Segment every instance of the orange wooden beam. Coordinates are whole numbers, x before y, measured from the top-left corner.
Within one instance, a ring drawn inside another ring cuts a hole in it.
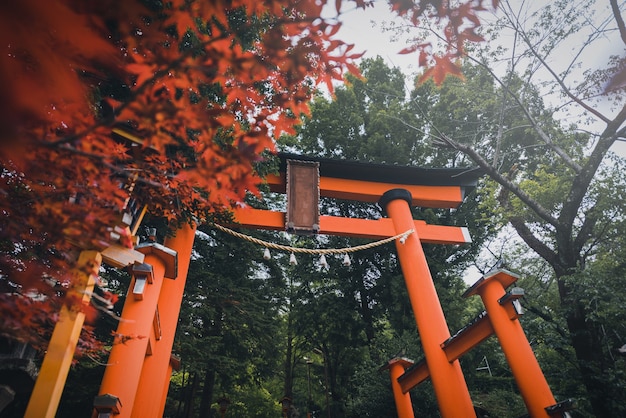
[[[100,401],[112,396],[120,403],[119,413],[115,418],[130,418],[132,414],[148,352],[149,336],[154,330],[154,317],[164,281],[166,277],[170,280],[175,279],[178,273],[178,255],[175,251],[156,243],[151,243],[137,248],[146,256],[144,265],[134,264],[133,269],[133,275],[122,312],[122,318],[118,325],[116,335],[121,336],[113,345],[108,358],[108,362],[94,406],[98,414],[107,411],[107,402],[103,405]],[[152,402],[159,402],[163,387],[159,384],[158,389],[154,391]],[[136,294],[134,287],[141,277],[144,281],[143,288],[138,288]],[[125,335],[131,337],[128,341],[123,340]],[[151,349],[154,356],[156,344]],[[134,297],[140,293],[142,297]]]
[[[178,258],[176,280],[165,280],[160,291],[157,304],[160,315],[162,334],[160,339],[154,342],[154,347],[151,355],[145,357],[131,417],[163,417],[165,405],[171,374],[171,363],[173,345],[191,257],[196,227],[185,224],[177,230],[174,236],[166,238],[164,245],[177,252]]]
[[[489,319],[488,314],[484,313],[478,319],[443,343],[442,348],[449,362],[452,362],[459,359],[473,348],[494,334],[494,329]],[[417,386],[424,381],[430,376],[426,362],[422,361],[407,369],[398,379],[403,393],[406,393]],[[503,307],[511,320],[516,320],[519,316],[510,302]]]
[[[382,239],[396,235],[392,220],[388,218],[373,220],[328,216],[320,216],[320,234],[333,235],[339,235],[359,238]],[[466,227],[432,225],[426,224],[425,221],[414,220],[414,228],[423,243],[444,244],[462,244],[472,242]],[[240,227],[276,230],[285,230],[285,213],[249,208],[234,209],[234,220]]]
[[[456,208],[463,202],[463,188],[459,186],[432,186],[388,183],[326,177],[320,177],[320,196],[365,202],[377,202],[383,194],[389,190],[399,188],[405,189],[411,192],[413,206],[440,208]],[[266,181],[272,191],[285,194],[286,186],[285,175],[272,175],[266,176]]]
[[[486,313],[483,313],[475,322],[463,329],[441,345],[449,361],[451,362],[458,359],[485,340],[495,333]]]
[[[430,377],[430,375],[426,361],[424,359],[413,366],[407,369],[404,374],[403,374],[397,378],[398,383],[400,386],[402,393],[408,393],[412,389],[416,387],[421,383]]]
[[[486,314],[480,317],[477,321],[454,336],[441,345],[449,362],[457,360],[473,348],[491,336],[495,332]],[[414,366],[406,370],[405,373],[398,378],[398,382],[400,385],[403,393],[407,393],[427,379],[430,375],[426,361],[421,361]]]

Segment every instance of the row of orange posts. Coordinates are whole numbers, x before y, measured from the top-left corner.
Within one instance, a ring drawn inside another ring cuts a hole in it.
[[[287,213],[244,208],[234,211],[236,225],[244,227],[351,236],[376,239],[391,237],[410,231],[402,240],[396,240],[396,247],[423,348],[425,360],[417,365],[405,358],[394,358],[385,366],[390,372],[392,388],[399,418],[414,417],[409,390],[427,378],[431,379],[441,414],[445,418],[474,417],[474,408],[458,358],[494,333],[499,341],[531,417],[549,417],[559,409],[520,325],[518,303],[519,291],[506,293],[506,288],[515,282],[516,276],[506,271],[498,271],[476,283],[466,295],[480,294],[487,312],[471,326],[451,337],[435,288],[421,243],[462,244],[470,241],[466,228],[426,224],[412,218],[411,206],[455,208],[464,200],[466,189],[475,186],[478,174],[464,169],[438,170],[355,163],[283,154],[281,174],[268,176],[267,181],[272,191],[286,193],[288,202],[297,200],[298,204],[288,204]],[[153,241],[134,250],[140,254],[132,264],[132,279],[117,332],[118,339],[112,348],[99,392],[94,401],[94,417],[159,417],[163,415],[171,373],[179,361],[171,354],[196,228],[186,225],[161,245]],[[61,347],[57,354],[45,359],[26,416],[30,418],[53,417],[67,373],[63,371],[75,348],[76,328],[82,326],[82,320],[67,314],[66,329],[54,344]],[[389,217],[377,219],[354,219],[319,215],[319,196],[378,203]],[[100,262],[96,254],[85,254],[93,260],[95,275]],[[93,288],[92,277],[85,277],[85,286]]]
[[[495,271],[480,279],[466,292],[466,297],[477,293],[481,297],[487,312],[476,322],[479,326],[470,327],[451,338],[435,289],[418,235],[413,233],[404,243],[396,243],[402,270],[422,343],[425,361],[417,365],[404,358],[394,358],[384,367],[390,370],[393,391],[399,418],[414,417],[409,390],[430,376],[442,417],[468,417],[475,416],[474,408],[458,360],[460,356],[493,334],[497,336],[528,411],[531,417],[549,417],[552,413],[561,414],[561,405],[557,404],[518,320],[521,310],[518,299],[524,293],[519,290],[507,293],[505,289],[517,280],[517,276],[505,270]],[[387,191],[379,202],[393,220],[397,232],[409,227],[413,221],[410,209],[411,196],[405,189]]]

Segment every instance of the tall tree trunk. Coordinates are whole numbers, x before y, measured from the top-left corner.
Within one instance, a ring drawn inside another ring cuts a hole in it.
[[[372,312],[370,306],[370,299],[369,292],[366,288],[362,274],[358,284],[359,288],[361,317],[363,319],[365,326],[365,332],[368,343],[371,343],[375,336],[373,321],[373,317]]]
[[[327,355],[328,364],[329,386],[328,391],[330,392],[331,402],[330,408],[332,417],[338,417],[344,415],[343,407],[345,399],[342,399],[342,395],[338,389],[337,378],[337,373],[339,360],[336,355],[329,359]]]
[[[360,297],[359,306],[361,317],[364,323],[364,329],[368,343],[371,343],[375,337],[373,313],[370,304],[371,299],[370,292],[367,288],[365,283],[368,272],[368,263],[363,260],[355,258],[353,263],[354,269],[354,274],[355,286]],[[351,217],[350,212],[342,216]]]
[[[195,396],[198,386],[198,377],[196,373],[193,373],[191,380],[191,384],[187,388],[187,398],[185,406],[183,417],[186,418],[191,418],[193,414],[193,407]]]
[[[186,391],[186,385],[185,376],[187,376],[186,370],[187,369],[183,368],[182,379],[181,389],[179,395],[179,400],[175,417],[178,418],[181,416],[181,409],[185,403]]]
[[[607,359],[603,349],[602,338],[598,324],[589,318],[584,306],[566,283],[567,276],[557,277],[559,287],[560,301],[566,312],[566,320],[571,342],[574,349],[582,381],[588,394],[588,398],[596,418],[622,417],[621,413],[613,410],[611,405],[614,400],[623,397],[622,393],[614,387],[604,374],[611,365],[611,360]]]
[[[580,298],[579,292],[575,290],[571,284],[577,281],[572,277],[584,267],[580,255],[581,244],[576,245],[576,240],[572,239],[572,229],[562,225],[557,229],[555,234],[557,251],[552,250],[542,241],[538,239],[520,218],[513,217],[509,220],[520,236],[533,250],[549,263],[555,273],[558,285],[560,304],[563,309],[570,337],[570,341],[575,353],[581,380],[587,392],[587,397],[596,418],[615,417],[623,417],[623,411],[613,411],[615,399],[620,399],[624,396],[613,383],[608,374],[613,366],[613,362],[605,352],[599,324],[589,316],[586,308]],[[504,191],[498,199],[507,199]],[[509,204],[508,200],[500,200],[505,204]]]
[[[368,293],[363,287],[360,291],[360,300],[362,318],[365,324],[365,332],[368,343],[371,343],[375,336],[375,334],[371,309],[369,306],[369,302],[370,302]]]
[[[214,391],[216,374],[215,369],[212,365],[208,364],[205,371],[204,380],[204,385],[201,398],[200,411],[199,418],[210,418],[212,415],[212,410],[211,408]]]
[[[289,398],[293,400],[293,363],[292,359],[293,355],[292,320],[291,312],[289,312],[287,319],[287,342],[285,358],[284,369],[285,376],[284,383],[284,396]]]
[[[216,366],[213,361],[209,360],[205,366],[205,372],[201,400],[199,418],[210,418],[212,414],[211,406],[213,398],[216,376]],[[210,318],[205,318],[204,321],[206,334],[210,336],[222,336],[223,322],[222,323],[223,313],[223,306],[219,303],[215,308],[215,315],[218,320],[213,322]]]

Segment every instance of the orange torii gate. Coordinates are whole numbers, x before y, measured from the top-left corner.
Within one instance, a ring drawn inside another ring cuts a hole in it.
[[[405,359],[393,359],[389,362],[396,405],[401,418],[414,417],[408,390],[430,376],[442,417],[475,417],[474,409],[458,358],[495,331],[509,360],[536,362],[518,322],[512,325],[506,323],[516,319],[508,307],[501,313],[496,309],[507,301],[504,290],[509,281],[491,280],[471,288],[482,296],[491,319],[468,329],[459,336],[451,337],[422,248],[422,243],[459,244],[471,242],[466,228],[436,225],[414,220],[410,208],[416,206],[439,208],[456,208],[463,202],[466,189],[475,187],[479,173],[471,169],[430,169],[358,163],[281,154],[280,175],[268,175],[267,182],[273,192],[287,192],[287,212],[279,212],[242,208],[234,211],[234,220],[241,227],[283,230],[299,233],[316,233],[378,239],[406,234],[395,243],[425,355],[425,361],[411,370],[404,371],[413,363]],[[185,227],[163,245],[152,243],[136,249],[146,256],[144,262],[133,265],[133,276],[117,333],[122,336],[150,336],[146,338],[135,338],[113,346],[99,394],[93,403],[97,417],[136,417],[161,416],[164,409],[170,374],[177,361],[172,358],[171,351],[194,235],[194,227]],[[374,220],[319,215],[319,196],[378,203],[390,217]],[[555,402],[538,365],[530,374],[512,364],[512,371],[529,377],[518,381],[532,417],[544,417]],[[529,380],[545,382],[531,387]],[[524,343],[523,349],[511,348]]]

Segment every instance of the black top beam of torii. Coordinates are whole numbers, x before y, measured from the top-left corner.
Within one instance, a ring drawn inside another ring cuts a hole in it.
[[[280,160],[279,173],[268,175],[265,179],[271,191],[287,194],[287,213],[247,208],[235,209],[234,221],[243,227],[290,231],[298,233],[315,233],[379,239],[396,235],[388,218],[373,220],[319,215],[319,197],[328,197],[365,202],[376,203],[385,192],[394,189],[403,189],[408,191],[412,197],[411,205],[416,206],[438,208],[456,208],[461,204],[468,193],[475,188],[482,173],[478,168],[428,168],[358,162],[285,153],[277,153]],[[466,227],[429,225],[422,221],[415,221],[416,231],[422,241],[428,243],[457,244],[471,242]]]

